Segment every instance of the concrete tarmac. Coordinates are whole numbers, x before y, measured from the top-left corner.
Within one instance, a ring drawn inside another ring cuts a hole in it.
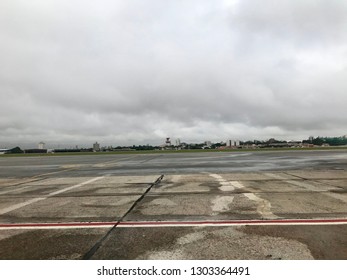
[[[323,151],[294,151],[214,153],[132,154],[108,155],[0,158],[0,259],[347,259],[347,150]]]

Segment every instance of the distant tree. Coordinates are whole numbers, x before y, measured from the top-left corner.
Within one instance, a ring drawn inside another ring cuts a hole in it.
[[[226,146],[226,144],[219,143],[215,143],[211,145],[212,150],[213,149],[220,148],[222,146]]]
[[[201,149],[206,145],[203,143],[198,143],[200,144],[193,143],[191,144],[190,145],[190,149]]]
[[[330,145],[330,146],[334,146],[347,145],[347,139],[342,137],[327,137],[323,138],[324,143],[326,143]]]
[[[13,148],[9,150],[9,153],[14,154],[19,154],[24,153],[23,149],[22,151],[21,148],[17,146],[18,147]]]
[[[316,137],[318,138],[315,138],[312,140],[312,144],[319,146],[320,146],[325,142],[323,138],[319,137]]]
[[[136,146],[135,149],[138,150],[153,150],[156,148],[150,145],[138,145],[140,146]]]

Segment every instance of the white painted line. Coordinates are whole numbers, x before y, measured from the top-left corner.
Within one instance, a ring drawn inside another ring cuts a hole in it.
[[[26,206],[42,200],[46,199],[45,197],[41,197],[39,198],[35,198],[22,203],[16,204],[6,208],[0,210],[0,215],[7,213],[12,211]]]
[[[258,206],[257,207],[257,211],[260,215],[266,219],[275,219],[279,218],[278,216],[274,215],[271,211],[271,203],[268,201],[259,197],[252,193],[244,193],[243,195],[249,199],[254,201],[257,202]],[[222,176],[218,174],[208,173],[209,175],[210,176],[216,179],[222,186],[218,188],[223,191],[232,191],[235,189],[241,189],[246,187],[240,182],[238,181],[229,181],[225,180]],[[232,199],[230,202],[231,203]]]
[[[74,168],[69,167],[69,169],[45,173],[37,175],[31,177],[18,182],[13,182],[14,184],[14,186],[5,186],[8,187],[15,187],[19,186],[19,188],[17,189],[13,189],[5,191],[0,192],[0,196],[1,195],[18,191],[21,191],[25,189],[30,188],[37,186],[38,185],[31,185],[22,187],[19,185],[28,184],[29,184],[36,181],[36,178],[59,173],[66,172]],[[15,167],[19,167],[17,166],[13,166],[13,168]],[[8,167],[10,166],[6,166],[6,168]],[[19,168],[21,168],[20,166]]]
[[[223,191],[231,191],[235,190],[235,188],[239,189],[244,188],[244,185],[237,181],[229,181],[225,180],[222,176],[218,174],[208,173],[209,175],[210,176],[214,178],[223,186],[219,187],[219,189]]]
[[[230,210],[230,209],[229,205],[233,202],[234,196],[218,196],[211,201],[212,205],[211,207],[214,213],[217,214],[218,214],[222,212],[226,212]]]
[[[47,197],[52,196],[68,191],[82,186],[96,181],[101,179],[104,177],[97,177],[92,179],[91,179],[87,181],[81,183],[70,187],[68,187],[64,189],[53,192],[48,195],[47,196]]]
[[[273,219],[280,218],[271,212],[271,203],[268,201],[264,199],[260,198],[252,193],[244,193],[244,197],[245,196],[251,200],[256,201],[258,204],[257,208],[257,212],[263,217],[266,219]]]
[[[128,221],[120,222],[116,227],[129,228],[136,227],[140,228],[149,227],[155,228],[158,227],[222,227],[254,225],[255,226],[274,226],[272,225],[280,226],[293,225],[297,226],[312,225],[347,225],[347,218],[336,218],[334,219],[284,219],[262,220],[236,220],[192,221]],[[9,224],[0,224],[0,230],[23,229],[65,229],[96,228],[110,228],[116,225],[118,222],[73,222],[71,223],[53,223]]]
[[[12,211],[23,207],[34,203],[40,201],[47,199],[49,197],[68,191],[85,185],[96,181],[101,179],[104,177],[97,177],[86,181],[69,187],[50,193],[47,195],[42,197],[31,199],[25,202],[19,203],[6,208],[0,210],[0,215],[5,214]]]
[[[230,181],[230,182],[234,187],[239,189],[244,188],[246,187],[241,183],[237,181]]]

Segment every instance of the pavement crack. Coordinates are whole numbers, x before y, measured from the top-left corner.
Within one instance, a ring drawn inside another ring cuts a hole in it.
[[[126,217],[137,205],[147,194],[152,188],[161,182],[164,177],[163,173],[162,175],[157,178],[155,182],[150,185],[144,192],[132,205],[128,210],[116,223],[102,238],[98,240],[90,250],[86,253],[84,255],[82,259],[87,260],[91,259],[94,255],[107,239],[110,235],[117,227]]]

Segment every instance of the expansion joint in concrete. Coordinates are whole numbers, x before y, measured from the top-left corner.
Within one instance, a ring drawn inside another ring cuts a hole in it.
[[[107,239],[110,235],[126,217],[137,205],[146,195],[152,188],[160,183],[164,177],[163,173],[162,175],[157,178],[156,181],[151,184],[144,192],[132,205],[128,210],[116,223],[100,240],[96,242],[92,248],[83,256],[83,259],[86,260],[91,259],[93,256],[103,244]]]

